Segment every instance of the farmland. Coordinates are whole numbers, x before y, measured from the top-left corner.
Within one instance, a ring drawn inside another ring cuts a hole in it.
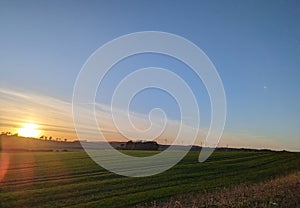
[[[1,153],[0,190],[0,207],[133,207],[139,204],[156,201],[164,201],[177,195],[209,192],[220,190],[225,187],[230,187],[241,184],[250,184],[262,182],[277,177],[286,175],[300,170],[300,154],[285,152],[244,152],[240,151],[224,152],[216,152],[204,163],[197,162],[199,152],[191,152],[177,165],[165,172],[154,176],[142,178],[132,178],[120,176],[107,171],[96,164],[83,152],[35,152]],[[124,151],[124,153],[140,156],[153,154],[153,151]]]

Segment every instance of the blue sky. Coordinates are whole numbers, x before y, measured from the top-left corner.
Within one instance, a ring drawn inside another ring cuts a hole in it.
[[[300,1],[216,1],[211,1],[0,1],[0,88],[16,92],[46,96],[71,103],[74,83],[81,68],[87,59],[95,50],[108,41],[128,33],[152,30],[173,33],[184,37],[193,42],[205,52],[214,64],[223,82],[227,98],[227,120],[225,130],[226,138],[235,137],[234,141],[223,139],[232,146],[238,141],[238,146],[251,146],[300,150],[300,98],[299,94],[300,84]],[[107,94],[98,95],[97,101],[103,104],[109,104],[109,92],[124,75],[135,69],[153,64],[163,67],[170,68],[184,78],[192,88],[200,104],[203,128],[208,128],[210,116],[209,100],[201,81],[194,79],[192,73],[176,61],[162,56],[149,54],[143,57],[137,56],[120,63],[111,71],[111,79],[107,81]],[[179,118],[177,106],[170,105],[173,99],[161,92],[144,91],[132,103],[132,110],[144,115],[152,108],[157,106],[165,109],[168,116],[173,119]],[[264,138],[267,142],[261,144],[258,138]],[[2,111],[9,107],[2,102]],[[4,127],[6,122],[4,116],[1,122]]]

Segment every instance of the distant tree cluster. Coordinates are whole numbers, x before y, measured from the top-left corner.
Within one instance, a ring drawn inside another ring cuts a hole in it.
[[[46,137],[48,136],[43,135],[39,138],[45,140],[54,141],[54,140],[52,136]],[[56,140],[55,141],[60,141],[67,142],[68,140],[66,138],[64,139],[58,137],[54,139]]]
[[[66,142],[69,140],[65,138],[63,139],[58,137],[54,139],[52,136],[47,136],[43,135],[38,138],[42,140],[57,141]],[[7,132],[3,131],[2,130],[1,135],[10,136],[18,136],[18,133],[14,133],[14,135],[12,132],[8,131]]]
[[[127,142],[124,149],[131,150],[158,150],[159,146],[157,143],[158,142],[152,141],[140,141],[134,142],[130,140],[130,141]]]

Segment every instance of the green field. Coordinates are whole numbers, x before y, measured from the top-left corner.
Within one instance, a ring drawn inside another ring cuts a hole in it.
[[[0,207],[133,207],[137,204],[141,204],[154,201],[166,200],[170,197],[178,194],[197,193],[213,191],[225,187],[233,186],[242,183],[255,183],[283,175],[300,170],[300,153],[276,152],[237,152],[215,152],[206,162],[202,163],[197,162],[199,152],[190,152],[179,164],[167,171],[158,175],[142,178],[133,178],[123,177],[109,172],[100,167],[91,160],[84,152],[38,152],[16,153],[2,153],[1,162],[1,175],[4,177],[0,183]],[[154,152],[136,151],[131,151],[126,153],[140,156],[153,153]]]

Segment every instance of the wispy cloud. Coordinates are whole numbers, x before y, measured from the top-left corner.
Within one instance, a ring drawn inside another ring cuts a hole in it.
[[[4,128],[16,129],[22,126],[23,123],[33,122],[39,125],[41,130],[46,134],[50,134],[59,137],[62,135],[71,139],[76,139],[76,135],[72,115],[72,107],[71,103],[52,97],[26,92],[20,92],[13,90],[0,88],[0,121],[1,119],[0,126]],[[106,137],[111,140],[124,140],[128,138],[135,139],[157,139],[162,143],[166,141],[171,142],[175,139],[178,132],[180,124],[179,121],[168,119],[166,124],[160,116],[152,116],[150,122],[148,115],[145,115],[133,112],[129,113],[122,109],[114,109],[114,111],[118,116],[118,129],[116,126],[112,116],[110,106],[109,106],[98,103],[96,105],[96,117],[99,123],[99,127]],[[83,125],[82,128],[85,132],[88,140],[93,139],[97,139],[97,135],[92,135],[93,131],[89,125]],[[182,135],[186,135],[186,138],[190,138],[190,132],[196,129],[182,123]],[[200,129],[197,138],[205,138],[205,131]],[[177,143],[188,144],[188,139],[181,139]],[[83,121],[88,114],[83,113],[80,115]],[[130,117],[130,122],[127,118]]]
[[[22,126],[23,123],[33,122],[37,124],[46,132],[60,132],[67,135],[74,134],[74,130],[73,126],[72,117],[71,104],[67,102],[54,98],[48,96],[38,95],[33,93],[25,92],[18,92],[10,89],[6,89],[0,88],[0,107],[1,105],[0,113],[1,127],[8,127],[12,129],[16,129]]]
[[[44,134],[55,137],[63,137],[72,140],[77,138],[73,122],[72,111],[72,103],[55,98],[28,92],[24,92],[8,89],[0,88],[0,130],[4,131],[9,130],[15,132],[25,123],[33,122],[39,125]],[[148,115],[132,112],[128,113],[122,109],[114,109],[119,118],[120,128],[117,128],[113,119],[110,106],[97,103],[95,108],[97,121],[102,132],[108,140],[121,140],[125,141],[129,139],[151,139],[156,138],[156,141],[163,144],[167,142],[170,143],[174,141],[178,133],[180,125],[179,121],[170,119],[165,123],[161,117],[156,115],[152,116],[150,121]],[[241,147],[260,148],[285,149],[296,149],[287,146],[263,135],[254,135],[249,132],[240,132],[225,132],[220,141],[219,146]],[[195,128],[182,123],[182,136],[177,142],[177,144],[191,144],[189,139]],[[98,135],[93,134],[93,129],[88,125],[83,124],[82,128],[85,133],[88,140],[98,139]],[[209,129],[198,129],[196,144],[203,144]],[[129,127],[128,115],[135,128]],[[81,117],[83,121],[89,114],[82,113]],[[147,131],[150,126],[151,130]]]

